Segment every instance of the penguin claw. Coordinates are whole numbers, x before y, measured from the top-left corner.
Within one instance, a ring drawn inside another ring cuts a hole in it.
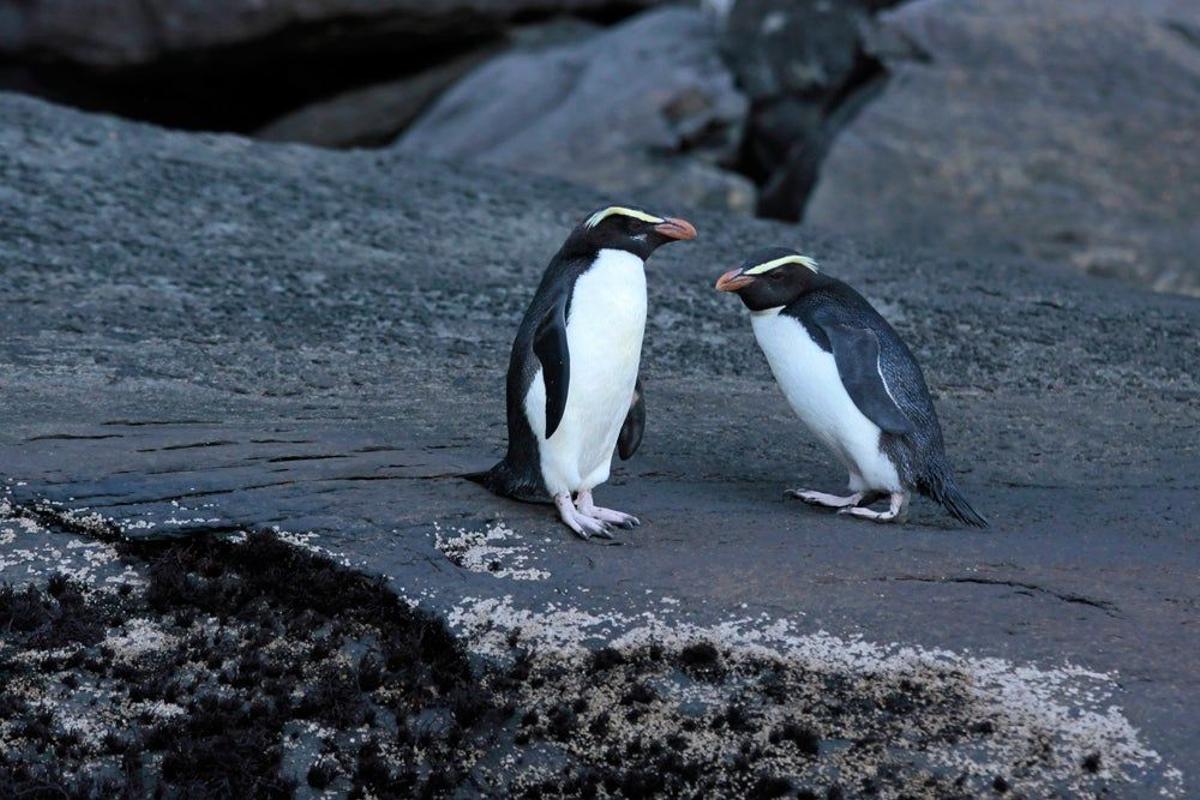
[[[555,496],[554,500],[562,522],[566,525],[579,537],[586,540],[594,536],[607,539],[613,538],[609,525],[603,520],[577,509],[567,494]]]
[[[593,502],[590,490],[584,490],[578,493],[576,504],[579,512],[588,517],[598,520],[607,525],[615,526],[625,530],[629,530],[640,525],[640,521],[636,516],[619,511],[595,506]]]
[[[907,492],[890,493],[889,500],[889,509],[885,511],[876,511],[863,506],[850,506],[839,509],[838,513],[866,519],[882,524],[891,523],[901,523],[906,521],[909,497]]]

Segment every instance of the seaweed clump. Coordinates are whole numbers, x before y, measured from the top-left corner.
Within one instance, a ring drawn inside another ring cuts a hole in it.
[[[462,646],[439,619],[405,604],[377,578],[367,577],[263,532],[238,543],[208,538],[169,543],[126,543],[119,546],[127,558],[145,562],[148,581],[143,591],[99,591],[55,575],[46,586],[0,587],[0,732],[0,797],[109,797],[143,793],[194,798],[293,796],[297,785],[340,785],[345,792],[388,797],[443,794],[465,777],[459,750],[462,697],[477,696],[471,719],[477,723],[494,708],[474,676]],[[414,720],[439,715],[448,720],[437,741],[410,732]],[[367,745],[351,744],[350,730],[368,730]],[[317,751],[308,763],[293,764],[292,749],[303,758],[307,749]]]

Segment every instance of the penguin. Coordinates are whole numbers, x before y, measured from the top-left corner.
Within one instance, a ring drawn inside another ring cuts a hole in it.
[[[811,431],[849,469],[849,496],[841,496],[799,488],[786,493],[812,505],[837,509],[841,513],[881,522],[904,521],[912,491],[932,498],[964,524],[986,528],[988,522],[972,508],[957,487],[943,449],[943,434],[921,370],[907,346],[869,302],[847,284],[819,272],[815,260],[788,248],[766,248],[716,280],[717,291],[736,293],[750,312],[754,335],[791,407]],[[886,496],[890,502],[887,511],[874,511],[868,506]]]
[[[497,494],[523,500],[551,498],[563,523],[583,539],[595,535],[611,539],[611,526],[629,529],[641,523],[634,515],[596,506],[591,491],[608,479],[614,449],[626,460],[638,450],[645,426],[645,409],[639,367],[647,304],[644,262],[662,244],[696,238],[696,228],[685,220],[660,216],[632,206],[607,206],[590,214],[574,228],[549,264],[521,322],[511,349],[506,385],[508,444],[506,456],[488,471],[466,476]]]

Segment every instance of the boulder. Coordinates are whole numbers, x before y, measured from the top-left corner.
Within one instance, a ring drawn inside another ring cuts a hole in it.
[[[254,132],[254,136],[270,141],[293,141],[331,147],[381,146],[390,143],[426,109],[442,92],[503,47],[544,46],[570,41],[595,32],[597,25],[572,17],[561,17],[545,23],[515,26],[506,33],[505,41],[478,46],[458,55],[424,66],[412,74],[339,93],[290,111]]]
[[[882,16],[881,27],[916,46],[881,53],[892,76],[885,91],[839,135],[823,167],[805,216],[807,221],[845,231],[960,251],[990,248],[1065,263],[1095,274],[1123,277],[1157,289],[1200,293],[1200,83],[1200,4],[1167,0],[1139,3],[1116,0],[1048,3],[1037,0],[917,0]]]
[[[384,37],[419,43],[422,37],[463,40],[486,30],[496,30],[502,23],[520,15],[603,11],[614,5],[613,0],[209,0],[199,3],[188,0],[25,0],[0,4],[0,55],[35,58],[108,68],[140,66],[168,56],[231,47],[264,40],[288,38],[309,51],[338,42]],[[649,5],[656,0],[630,0],[619,4],[621,8]]]
[[[864,50],[863,41],[872,28],[872,11],[891,2],[863,0],[832,3],[827,0],[740,0],[717,15],[721,18],[721,51],[752,104],[742,155],[743,169],[763,186],[758,208],[760,215],[797,221],[833,134],[862,94],[882,77],[882,66]]]
[[[609,30],[558,46],[522,48],[493,60],[447,92],[395,143],[397,152],[481,163],[562,178],[613,193],[633,194],[648,199],[749,211],[753,206],[753,188],[748,180],[720,167],[735,157],[747,104],[718,55],[715,31],[701,12],[683,7],[649,11]]]
[[[348,91],[297,109],[278,118],[254,133],[256,137],[271,141],[301,142],[330,147],[378,146],[390,142],[426,108],[443,91],[484,59],[489,50],[483,49],[473,51],[413,75]]]

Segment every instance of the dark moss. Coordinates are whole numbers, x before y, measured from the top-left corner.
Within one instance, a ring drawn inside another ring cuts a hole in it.
[[[769,800],[773,798],[783,797],[792,791],[792,785],[790,781],[783,777],[768,775],[763,775],[756,780],[748,796],[756,800]]]
[[[728,706],[722,718],[723,722],[733,731],[744,732],[748,731],[752,728],[752,723],[750,715],[745,707],[739,704]]]
[[[136,725],[105,738],[102,747],[113,767],[103,793],[78,769],[85,745],[55,727],[52,716],[0,687],[0,710],[24,739],[10,755],[0,756],[0,797],[10,786],[24,792],[34,780],[55,796],[258,797],[287,797],[297,787],[283,776],[283,749],[309,736],[298,721],[313,720],[334,731],[319,759],[301,767],[298,777],[315,789],[347,783],[352,797],[400,798],[487,795],[568,798],[607,796],[845,798],[840,787],[793,789],[824,776],[818,727],[851,744],[847,751],[871,765],[871,780],[852,770],[837,773],[862,795],[904,796],[967,797],[973,788],[906,763],[892,763],[887,748],[911,746],[897,719],[938,702],[960,702],[952,692],[932,695],[911,680],[863,689],[843,676],[812,674],[772,659],[737,661],[738,689],[726,705],[665,702],[659,690],[682,678],[713,680],[733,669],[712,642],[696,642],[678,651],[656,645],[595,651],[579,675],[576,661],[537,654],[520,635],[509,635],[512,663],[484,663],[472,670],[462,647],[439,621],[406,606],[380,582],[261,534],[239,545],[199,540],[122,547],[128,559],[145,559],[150,582],[125,596],[87,594],[64,578],[43,589],[2,590],[0,638],[25,648],[74,638],[76,646],[17,667],[42,670],[57,696],[107,681],[127,702],[176,704],[187,712],[165,722],[140,709]],[[170,636],[163,650],[146,657],[118,659],[100,644],[105,628],[135,617],[148,618]],[[462,767],[495,750],[516,750],[517,769],[466,773]],[[799,711],[803,720],[774,723],[781,707],[807,692],[818,698]],[[558,760],[555,779],[530,779],[549,751]],[[938,729],[939,742],[970,727],[965,721]],[[666,735],[647,735],[644,719],[669,725]],[[708,730],[723,740],[718,758],[710,751]],[[991,723],[977,723],[973,736],[992,734]],[[790,769],[786,777],[762,770]]]
[[[645,683],[636,683],[622,696],[621,701],[622,705],[643,704],[653,703],[658,698],[658,694],[652,687]]]
[[[311,766],[306,775],[306,781],[308,785],[316,789],[321,790],[327,788],[332,782],[336,776],[336,771],[330,759],[320,759]]]
[[[269,533],[251,536],[241,545],[213,540],[120,545],[126,558],[146,560],[149,580],[144,592],[87,596],[81,586],[55,576],[44,589],[0,587],[0,637],[21,649],[83,645],[60,682],[67,689],[78,687],[85,672],[92,681],[113,680],[130,702],[182,704],[188,714],[162,725],[143,714],[142,727],[106,736],[98,747],[121,757],[120,790],[96,795],[79,775],[64,781],[49,767],[13,772],[13,765],[48,754],[67,760],[83,757],[75,736],[56,734],[51,718],[0,692],[0,705],[7,718],[17,719],[25,745],[0,758],[3,796],[115,796],[142,784],[143,753],[156,753],[153,779],[162,794],[181,797],[291,797],[295,786],[280,774],[282,730],[289,721],[309,717],[336,728],[377,727],[378,714],[370,693],[383,688],[405,717],[428,706],[449,705],[454,694],[456,714],[478,721],[478,709],[487,696],[472,674],[462,648],[441,622],[404,604],[379,581],[290,546]],[[174,644],[148,658],[118,660],[97,644],[125,618],[157,616],[156,625],[175,633]],[[446,744],[431,749],[431,773],[422,790],[441,794],[440,780],[459,775],[451,763],[454,737],[460,736],[457,725],[444,733]],[[380,762],[360,753],[354,783],[382,797]],[[361,635],[369,650],[353,668],[339,655],[344,642]],[[307,780],[320,782],[333,761],[310,770]],[[403,774],[388,774],[388,787],[403,785]],[[212,618],[203,634],[190,627]],[[42,787],[29,791],[28,780]],[[286,647],[268,647],[277,639]]]
[[[52,577],[46,591],[31,585],[19,590],[8,585],[0,586],[0,630],[6,631],[6,637],[16,645],[50,650],[76,644],[88,646],[98,643],[105,637],[109,622],[117,617],[115,607],[104,604],[86,602],[82,587],[57,574]]]
[[[725,673],[718,650],[711,642],[703,641],[688,645],[679,652],[679,663],[684,672],[693,677],[703,680],[712,681],[720,679]]]
[[[590,668],[592,672],[597,672],[610,670],[625,663],[625,658],[616,650],[612,648],[606,647],[598,650],[593,653],[590,660]]]
[[[820,751],[820,736],[810,727],[804,726],[788,721],[771,733],[772,739],[782,742],[789,742],[795,745],[800,752],[810,756],[818,756]]]

